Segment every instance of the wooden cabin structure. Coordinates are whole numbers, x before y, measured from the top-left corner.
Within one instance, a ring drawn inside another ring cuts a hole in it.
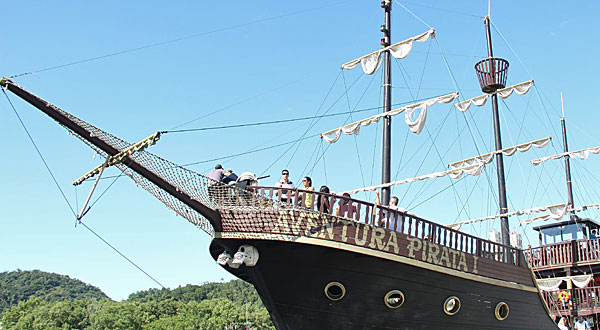
[[[568,317],[570,321],[577,317],[584,317],[590,320],[597,329],[600,315],[600,224],[590,218],[580,218],[574,215],[568,220],[539,226],[532,228],[539,233],[539,247],[524,249],[525,256],[538,280],[538,285],[545,300],[552,314],[556,317]]]

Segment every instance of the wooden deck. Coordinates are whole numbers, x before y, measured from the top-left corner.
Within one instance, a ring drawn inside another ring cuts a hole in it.
[[[525,257],[535,272],[539,271],[566,267],[591,265],[600,263],[600,239],[590,239],[586,240],[577,240],[546,245],[539,247],[524,250]]]
[[[578,288],[567,290],[560,290],[569,292],[570,296],[569,302],[564,306],[558,299],[558,295],[559,291],[553,292],[542,292],[550,310],[555,316],[566,316],[577,315],[582,316],[600,313],[600,287],[588,287],[584,288]]]

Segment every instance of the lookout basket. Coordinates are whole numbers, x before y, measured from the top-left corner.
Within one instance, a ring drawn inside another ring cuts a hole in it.
[[[484,93],[493,93],[499,89],[506,87],[507,72],[509,65],[508,61],[500,58],[488,58],[480,61],[475,64],[475,68],[481,88]]]

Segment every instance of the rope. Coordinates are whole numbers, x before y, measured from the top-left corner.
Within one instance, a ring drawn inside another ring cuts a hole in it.
[[[458,15],[467,16],[476,18],[480,18],[480,19],[484,18],[483,16],[465,13],[450,10],[436,7],[423,5],[421,4],[412,3],[404,1],[403,0],[404,3],[415,6],[437,10],[446,12]]]
[[[248,22],[199,33],[155,43],[107,54],[67,63],[30,72],[27,72],[10,76],[9,78],[14,78],[56,69],[79,64],[106,58],[133,52],[150,48],[156,47],[189,39],[235,29],[251,25],[295,15],[317,10],[332,6],[336,6],[345,3],[353,1],[351,0],[346,0],[311,8],[301,10],[283,14],[260,19]]]
[[[164,289],[166,289],[166,287],[159,282],[153,277],[136,264],[117,249],[112,245],[104,239],[83,222],[79,221],[79,223],[87,229],[98,238],[116,252],[122,257],[135,267],[152,280]]]
[[[55,177],[28,130],[26,126],[19,115],[10,99],[6,92],[3,88],[3,92],[12,108],[14,112],[25,131],[27,135],[45,166],[48,172],[52,178],[56,186],[60,192],[64,200],[71,211],[75,219],[77,216],[74,210]],[[165,288],[162,284],[155,279],[145,271],[108,242],[99,235],[88,226],[80,220],[77,220],[77,223],[82,225],[111,248],[125,259],[143,273],[163,288]]]
[[[520,63],[528,74],[531,80],[532,78],[533,80],[533,76],[529,71],[523,62],[514,50],[510,44],[490,18],[489,22],[490,21],[496,32],[500,35],[503,40]]]
[[[301,78],[277,87],[258,94],[242,100],[233,104],[221,108],[209,113],[193,119],[181,124],[174,127],[169,130],[172,130],[187,125],[191,123],[210,116],[214,114],[218,113],[236,106],[247,102],[255,99],[283,88],[296,83],[305,78]]]
[[[21,118],[16,110],[5,89],[2,90],[5,96],[13,110],[21,125],[25,131],[28,137],[47,170],[59,191],[74,216],[76,217],[76,213],[69,202],[65,194],[58,183],[57,179],[53,174],[50,168],[35,142]]]
[[[401,3],[397,0],[394,1],[399,5],[414,17],[428,27],[428,28],[433,29],[433,27],[428,24],[423,20],[411,11]]]

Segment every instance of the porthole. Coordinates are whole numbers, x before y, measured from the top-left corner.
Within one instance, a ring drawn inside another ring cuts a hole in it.
[[[384,302],[386,306],[393,309],[401,307],[404,303],[405,299],[404,295],[401,291],[397,290],[392,290],[386,294],[384,298]]]
[[[508,317],[509,313],[509,305],[504,302],[499,302],[496,306],[495,311],[495,315],[498,320],[504,320]]]
[[[327,298],[333,301],[337,301],[342,299],[345,295],[346,291],[344,285],[338,282],[331,282],[326,285],[324,291]]]
[[[444,312],[448,315],[455,315],[460,309],[461,305],[460,300],[459,298],[455,296],[450,296],[452,297],[448,297],[444,303],[443,308]]]

